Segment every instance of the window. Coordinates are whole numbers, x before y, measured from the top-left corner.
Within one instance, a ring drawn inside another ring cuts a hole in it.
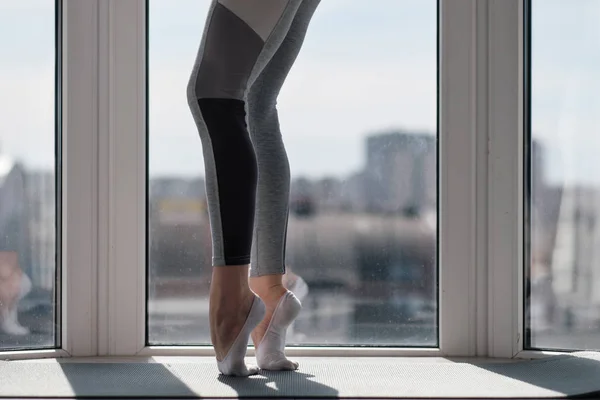
[[[52,0],[9,0],[0,3],[0,46],[2,53],[0,60],[0,350],[53,348],[58,345],[60,332],[57,323],[57,263],[58,259],[57,212],[57,167],[61,161],[56,151],[60,125],[56,110],[59,93],[57,82],[57,48],[60,26],[57,22],[57,3]]]
[[[592,74],[597,36],[590,23],[599,1],[581,0],[566,8],[557,0],[467,0],[455,1],[413,0],[321,1],[302,50],[279,98],[279,115],[293,175],[286,254],[288,267],[307,282],[309,293],[303,300],[304,308],[289,337],[291,355],[369,354],[525,357],[543,350],[597,349],[595,298],[595,180],[593,173],[595,82]],[[207,295],[211,258],[201,142],[186,100],[186,88],[211,0],[108,0],[104,1],[0,0],[0,103],[0,262],[10,272],[17,263],[31,281],[31,290],[17,305],[19,323],[32,331],[23,335],[0,333],[0,353],[7,358],[54,354],[59,356],[210,354]]]
[[[288,343],[299,345],[368,345],[438,347],[437,200],[437,4],[436,0],[377,1],[377,8],[362,1],[331,2],[324,0],[317,9],[301,53],[283,88],[278,103],[280,121],[292,171],[286,262],[290,270],[302,277],[308,286],[302,313],[289,332]],[[149,0],[148,53],[149,150],[148,213],[148,344],[153,345],[193,345],[210,343],[208,320],[208,291],[211,268],[211,242],[204,188],[202,146],[184,94],[193,65],[210,1]]]
[[[597,153],[600,148],[600,138],[598,134],[600,103],[597,94],[600,84],[597,71],[600,60],[600,37],[596,24],[600,11],[600,1],[588,0],[569,2],[558,0],[531,0],[531,137],[529,143],[530,171],[529,180],[531,230],[530,247],[530,265],[527,276],[527,319],[529,338],[527,346],[534,349],[600,349],[600,260],[598,250],[599,226],[596,222],[600,211],[599,179],[597,172]]]

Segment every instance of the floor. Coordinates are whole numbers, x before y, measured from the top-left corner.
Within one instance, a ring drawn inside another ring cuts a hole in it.
[[[597,398],[600,393],[600,353],[582,352],[539,360],[451,359],[437,357],[419,358],[361,357],[296,358],[301,366],[297,372],[265,372],[247,379],[218,376],[213,357],[176,357],[55,359],[0,362],[0,398],[46,397],[59,398],[250,398],[322,399],[329,398],[555,398],[579,397]]]

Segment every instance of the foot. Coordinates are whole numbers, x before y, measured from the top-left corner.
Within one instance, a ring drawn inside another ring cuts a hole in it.
[[[250,292],[243,296],[241,301],[237,304],[233,301],[228,301],[225,299],[222,301],[214,301],[211,303],[210,318],[210,325],[212,343],[214,347],[217,361],[223,360],[244,326],[252,306],[254,299],[254,295]]]
[[[301,303],[293,294],[281,285],[279,286],[271,287],[267,293],[262,293],[261,298],[265,304],[266,308],[265,316],[252,333],[252,337],[256,350],[256,356],[259,367],[266,370],[296,370],[298,367],[298,363],[290,360],[284,355],[286,332],[287,328],[297,316],[301,309]]]
[[[264,304],[250,289],[248,285],[248,271],[249,265],[235,265],[231,266],[219,266],[213,267],[212,278],[210,289],[209,314],[211,339],[214,348],[219,370],[225,375],[246,376],[258,373],[258,368],[247,366],[244,361],[251,332],[264,317],[265,309]]]
[[[244,360],[251,331],[262,319],[264,315],[264,305],[261,300],[248,289],[241,294],[230,296],[219,296],[215,295],[211,298],[210,309],[210,320],[211,340],[214,347],[219,371],[223,374],[235,376],[248,376],[258,373],[258,367],[246,365]]]
[[[217,335],[221,334],[223,338],[230,340],[234,332],[238,333],[225,353],[223,344],[226,341],[222,341],[220,345],[215,347],[217,354],[217,363],[219,371],[225,375],[244,377],[258,373],[259,368],[252,365],[246,365],[244,360],[246,355],[249,340],[251,332],[261,320],[265,313],[265,308],[263,303],[258,296],[253,296],[250,308],[242,325],[238,328],[239,323],[235,325],[226,323],[218,324],[217,331]],[[228,330],[223,326],[237,326]],[[215,343],[220,342],[216,338]]]
[[[30,330],[22,325],[18,322],[17,313],[16,309],[14,309],[4,315],[3,319],[1,316],[2,322],[0,325],[0,329],[6,333],[10,335],[21,336],[28,335],[30,334]]]
[[[5,332],[7,334],[17,336],[22,336],[29,335],[31,331],[27,328],[22,326],[22,325],[10,323],[4,323],[1,330]]]

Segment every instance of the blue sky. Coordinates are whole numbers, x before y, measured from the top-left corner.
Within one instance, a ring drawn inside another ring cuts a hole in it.
[[[294,174],[315,176],[348,174],[362,167],[364,137],[370,132],[391,128],[434,133],[436,127],[436,4],[434,0],[323,0],[315,16],[300,56],[279,98],[281,124]],[[552,179],[600,182],[593,172],[600,147],[600,37],[600,0],[534,0],[533,52],[533,132],[548,148],[548,171]],[[53,0],[0,0],[0,144],[4,152],[21,159],[33,167],[51,166],[53,161]],[[201,146],[185,98],[185,89],[202,31],[209,0],[150,0],[150,161],[152,174],[196,175],[202,172]]]

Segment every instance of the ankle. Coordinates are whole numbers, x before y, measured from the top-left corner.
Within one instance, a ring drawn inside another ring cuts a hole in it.
[[[235,293],[239,292],[244,293],[249,291],[248,282],[248,265],[241,266],[217,266],[212,268],[211,291],[217,293],[222,291]]]
[[[229,304],[234,305],[238,304],[253,296],[253,292],[248,285],[247,281],[243,283],[230,282],[214,280],[211,282],[209,294],[210,300],[216,304],[221,304],[225,305]]]
[[[234,305],[238,303],[242,302],[250,298],[254,295],[253,291],[248,287],[242,288],[238,288],[234,289],[230,288],[225,289],[221,287],[215,287],[211,289],[209,294],[210,300],[219,304],[230,304]]]
[[[267,304],[270,304],[278,301],[288,290],[282,284],[278,284],[267,287],[255,290],[256,294],[261,298],[261,300]]]
[[[283,284],[283,274],[270,274],[272,275],[267,275],[249,278],[249,286],[267,305],[277,300],[288,291]]]

